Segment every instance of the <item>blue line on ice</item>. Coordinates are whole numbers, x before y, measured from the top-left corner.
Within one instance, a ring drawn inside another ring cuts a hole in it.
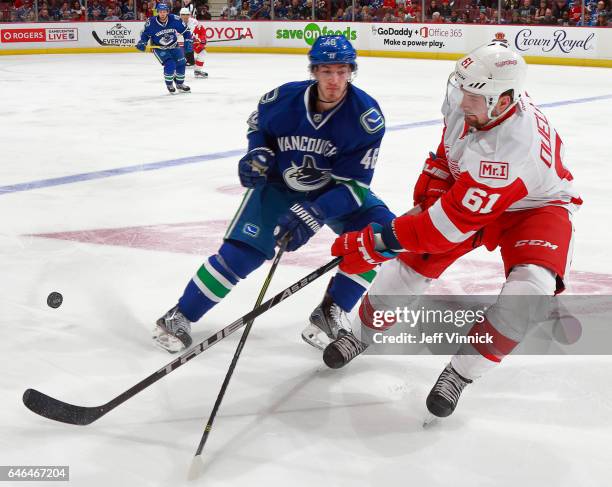
[[[169,160],[110,169],[70,175],[61,177],[39,180],[5,186],[0,186],[0,195],[67,184],[106,178],[119,175],[156,170],[160,169],[215,160],[224,158],[240,156],[244,153],[244,149],[232,150]],[[612,94],[554,102],[538,105],[543,108],[553,108],[567,105],[588,103],[598,101],[612,99]],[[387,127],[387,131],[407,130],[441,124],[441,119],[436,119],[395,125]]]

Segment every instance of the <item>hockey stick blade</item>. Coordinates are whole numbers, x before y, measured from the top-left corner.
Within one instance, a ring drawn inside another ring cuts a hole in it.
[[[103,405],[90,407],[74,405],[59,400],[33,389],[28,389],[24,392],[23,399],[24,405],[33,412],[48,419],[75,425],[87,425],[99,419],[110,411],[178,368],[226,337],[305,287],[335,267],[340,263],[341,258],[337,257],[279,293],[221,330],[200,342],[180,356],[111,400]]]
[[[87,407],[77,406],[57,400],[49,396],[34,389],[28,389],[24,392],[23,401],[26,407],[35,413],[44,417],[60,422],[77,425],[86,425],[91,423],[106,413],[104,406],[98,407]]]

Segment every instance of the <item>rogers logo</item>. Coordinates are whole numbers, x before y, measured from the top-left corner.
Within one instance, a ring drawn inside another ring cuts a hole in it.
[[[0,37],[4,43],[17,42],[46,42],[45,28],[34,28],[32,29],[2,29],[0,32]]]

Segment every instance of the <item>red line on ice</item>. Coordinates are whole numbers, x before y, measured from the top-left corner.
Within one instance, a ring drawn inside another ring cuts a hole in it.
[[[217,251],[228,224],[224,219],[208,221],[114,228],[37,234],[31,236],[80,242],[85,243],[199,255],[203,258]],[[431,292],[437,294],[497,294],[504,280],[502,263],[498,263],[461,259],[447,271],[445,275],[432,286]],[[331,258],[330,247],[335,234],[326,228],[314,237],[305,247],[294,253],[287,254],[283,259],[284,263],[311,269],[322,265]],[[568,292],[579,294],[612,294],[612,275],[608,274],[579,271],[572,271],[569,280]]]

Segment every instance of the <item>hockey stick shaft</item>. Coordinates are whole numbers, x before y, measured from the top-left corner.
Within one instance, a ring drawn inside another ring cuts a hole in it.
[[[238,361],[247,339],[254,322],[254,320],[250,320],[247,324],[240,339],[235,352],[212,410],[195,454],[196,457],[201,454],[212,429],[215,418],[223,400],[226,391]],[[280,247],[256,301],[254,309],[257,309],[261,304],[277,267],[285,250],[287,242],[285,240]]]
[[[159,380],[172,372],[215,344],[297,292],[335,267],[340,263],[341,258],[335,258],[271,298],[259,306],[208,338],[200,342],[188,351],[103,405],[90,407],[74,405],[61,401],[33,389],[28,389],[24,392],[23,399],[25,406],[35,413],[52,420],[79,425],[87,425],[97,420],[118,406]]]
[[[236,41],[241,40],[245,38],[245,36],[241,36],[240,37],[229,39],[206,40],[207,45],[209,43],[216,43],[223,42]]]

